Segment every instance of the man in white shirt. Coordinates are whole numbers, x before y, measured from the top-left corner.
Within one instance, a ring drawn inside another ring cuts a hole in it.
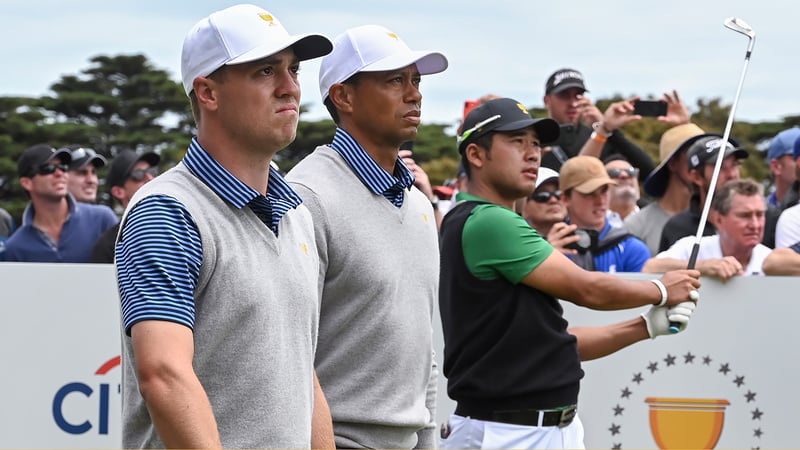
[[[696,267],[702,275],[716,277],[725,281],[737,275],[763,275],[762,266],[764,260],[770,252],[769,248],[760,243],[764,232],[766,205],[763,193],[763,186],[751,179],[735,179],[727,182],[720,188],[712,202],[709,218],[719,234],[701,238]],[[695,242],[695,236],[688,236],[678,240],[669,248],[647,261],[642,272],[662,272],[686,267]]]

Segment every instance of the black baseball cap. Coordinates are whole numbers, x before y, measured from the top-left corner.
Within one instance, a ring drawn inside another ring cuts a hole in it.
[[[687,155],[689,170],[694,170],[705,164],[715,164],[718,152],[722,144],[722,136],[714,133],[709,133],[697,138],[687,151]],[[745,149],[741,148],[736,140],[730,138],[726,144],[723,158],[733,155],[739,160],[748,158],[749,154]]]
[[[57,150],[50,145],[42,143],[34,145],[25,149],[18,160],[18,175],[21,177],[31,177],[35,175],[40,167],[55,158],[59,158],[63,164],[70,164],[71,160],[70,152],[65,149],[61,149]]]
[[[67,148],[63,149],[70,152],[71,158],[71,162],[68,170],[77,170],[91,163],[96,168],[100,168],[106,165],[106,158],[97,153],[94,149],[81,147],[71,149]]]
[[[549,118],[536,119],[532,118],[526,107],[521,103],[510,98],[497,98],[486,102],[473,109],[465,118],[462,129],[464,130],[458,140],[458,150],[463,153],[468,144],[489,132],[496,131],[513,131],[531,127],[536,131],[538,137],[543,144],[551,143],[557,140],[560,134],[560,128],[556,121]]]
[[[160,161],[160,155],[151,152],[139,154],[131,150],[123,150],[112,160],[106,182],[109,187],[116,186],[122,186],[130,175],[133,168],[139,161],[145,161],[152,166],[157,166]]]
[[[569,68],[564,68],[556,71],[548,77],[545,87],[545,95],[556,94],[570,88],[575,87],[580,89],[584,92],[588,92],[585,86],[583,75],[577,70]]]

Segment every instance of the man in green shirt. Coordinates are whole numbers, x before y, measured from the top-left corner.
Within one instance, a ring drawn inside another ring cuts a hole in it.
[[[466,192],[459,194],[459,204],[446,215],[440,231],[441,240],[440,305],[445,343],[444,372],[448,379],[448,395],[457,402],[457,409],[442,433],[443,448],[583,448],[583,428],[575,413],[580,380],[583,375],[579,361],[602,357],[641,340],[667,334],[671,320],[685,327],[692,313],[700,284],[698,271],[682,270],[668,273],[656,281],[628,281],[605,273],[585,271],[554,249],[513,210],[513,202],[533,192],[541,157],[541,146],[558,139],[559,127],[552,119],[533,120],[523,105],[506,97],[487,102],[468,114],[458,144],[468,179]],[[609,326],[568,328],[558,298],[594,309],[611,310],[657,305],[640,317]]]

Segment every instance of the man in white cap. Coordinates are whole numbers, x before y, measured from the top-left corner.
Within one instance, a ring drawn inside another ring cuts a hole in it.
[[[329,40],[321,35],[290,36],[275,16],[254,5],[238,5],[213,13],[195,24],[183,42],[181,70],[184,88],[191,104],[198,131],[181,163],[137,190],[125,211],[115,251],[123,321],[123,447],[222,448],[299,448],[333,446],[330,417],[313,370],[319,303],[317,284],[319,268],[311,216],[299,197],[270,165],[273,155],[294,140],[299,117],[300,91],[297,75],[300,61],[323,56],[333,48]]]
[[[445,71],[448,60],[439,52],[413,51],[393,32],[381,26],[368,25],[349,29],[334,40],[334,51],[322,59],[319,82],[323,101],[338,126],[332,144],[319,147],[290,171],[287,177],[312,212],[320,258],[322,298],[318,349],[315,364],[320,382],[330,403],[337,447],[362,448],[433,448],[437,444],[434,436],[437,371],[433,357],[432,336],[433,305],[438,292],[439,261],[437,227],[430,199],[414,186],[414,176],[399,157],[400,144],[416,138],[420,119],[422,96],[419,89],[421,76]]]
[[[545,167],[539,167],[534,191],[526,199],[522,214],[528,223],[532,227],[556,249],[567,255],[577,255],[577,250],[570,245],[578,241],[580,237],[574,234],[577,224],[566,224],[567,211],[565,205],[561,202],[562,192],[559,188],[559,174],[553,170]]]

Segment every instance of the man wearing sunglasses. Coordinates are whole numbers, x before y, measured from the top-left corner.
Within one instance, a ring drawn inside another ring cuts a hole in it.
[[[69,168],[68,187],[69,191],[77,201],[87,203],[96,203],[97,199],[98,181],[97,170],[106,165],[106,159],[101,155],[96,153],[93,149],[81,147],[70,149],[71,161]]]
[[[31,199],[24,212],[22,226],[6,241],[6,257],[7,261],[32,262],[57,262],[86,263],[90,261],[92,247],[99,236],[118,221],[111,209],[105,206],[77,202],[68,191],[68,171],[71,160],[70,152],[65,149],[57,150],[46,144],[38,144],[26,149],[18,160],[18,172],[21,185]]]
[[[442,448],[584,448],[583,427],[577,413],[578,388],[582,377],[581,361],[602,357],[641,340],[667,334],[670,319],[687,325],[695,304],[680,303],[690,298],[698,298],[699,272],[685,270],[666,273],[660,280],[632,281],[597,272],[583,270],[551,246],[512,209],[516,200],[533,193],[543,146],[559,136],[559,125],[551,119],[534,120],[521,103],[504,97],[478,106],[467,115],[459,146],[468,179],[466,192],[459,193],[459,203],[445,216],[441,228],[441,265],[439,299],[444,340],[444,372],[448,379],[448,395],[457,402],[456,410],[442,430]],[[641,317],[608,326],[568,328],[558,298],[592,309],[614,310],[656,305]]]
[[[128,149],[120,151],[112,161],[106,181],[111,196],[118,201],[124,210],[135,193],[144,185],[158,175],[158,164],[161,158],[158,154],[150,152],[140,154]],[[96,242],[92,251],[92,263],[113,263],[115,242],[119,229],[119,223],[106,231]]]
[[[607,173],[612,180],[616,181],[616,185],[609,185],[609,206],[607,217],[610,224],[615,227],[622,227],[625,219],[639,212],[640,191],[638,178],[640,170],[634,167],[622,155],[613,155],[604,160]]]
[[[527,222],[557,250],[567,255],[574,255],[578,251],[571,246],[580,239],[574,232],[577,226],[573,224],[567,224],[565,221],[567,214],[566,208],[561,201],[562,193],[559,189],[559,174],[553,170],[545,167],[539,167],[534,193],[526,198],[522,213]]]

